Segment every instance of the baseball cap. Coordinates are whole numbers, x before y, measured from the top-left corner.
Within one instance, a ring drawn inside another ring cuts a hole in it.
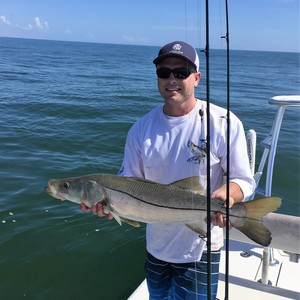
[[[199,58],[196,49],[192,46],[182,41],[174,41],[163,46],[159,51],[158,56],[152,62],[156,65],[162,60],[168,57],[177,57],[183,59],[187,61],[198,71],[199,71]]]

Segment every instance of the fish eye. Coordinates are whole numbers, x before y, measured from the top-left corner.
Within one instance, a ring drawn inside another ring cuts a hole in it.
[[[69,187],[69,183],[68,182],[64,182],[63,185],[67,190]]]
[[[219,204],[221,207],[225,207],[225,201],[221,200],[220,199]]]

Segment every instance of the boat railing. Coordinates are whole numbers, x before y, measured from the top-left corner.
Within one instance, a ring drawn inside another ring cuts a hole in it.
[[[251,170],[252,170],[257,187],[259,186],[260,179],[261,179],[266,167],[266,180],[264,188],[257,188],[254,194],[249,199],[253,199],[256,193],[269,198],[272,194],[272,189],[273,171],[277,147],[278,139],[285,110],[289,106],[300,106],[300,95],[289,95],[287,96],[276,96],[269,99],[269,104],[278,106],[276,114],[270,133],[261,143],[264,150],[257,171],[255,172],[256,139],[255,131],[251,129],[247,133],[247,137],[249,161]],[[263,252],[263,260],[262,277],[261,282],[268,285],[268,271],[269,265],[273,265],[279,263],[274,258],[274,253],[272,248],[265,248]],[[290,256],[295,255],[292,252]]]
[[[263,195],[267,197],[271,196],[272,188],[273,169],[274,165],[276,152],[277,148],[278,139],[286,107],[291,106],[300,106],[300,95],[293,95],[289,96],[276,96],[270,99],[269,100],[269,104],[278,106],[277,111],[270,134],[264,139],[261,143],[264,149],[262,157],[257,171],[254,176],[256,181],[257,187],[264,171],[267,159],[268,159],[268,163],[266,173],[266,181],[264,190],[258,189],[255,192]]]

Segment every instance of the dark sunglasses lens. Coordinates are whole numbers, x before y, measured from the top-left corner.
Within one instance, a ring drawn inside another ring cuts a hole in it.
[[[177,69],[173,70],[174,77],[178,79],[185,79],[190,76],[191,72],[187,69]]]
[[[184,68],[174,69],[173,70],[168,68],[158,68],[156,71],[158,77],[161,78],[165,78],[163,79],[169,78],[171,73],[173,73],[175,78],[180,79],[185,79],[191,75],[189,74],[193,73],[188,69]]]
[[[165,68],[158,68],[156,71],[158,77],[161,78],[169,78],[172,71],[171,69]]]

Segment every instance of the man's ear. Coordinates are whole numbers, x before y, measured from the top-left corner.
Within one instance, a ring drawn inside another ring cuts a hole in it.
[[[198,85],[200,81],[201,77],[201,73],[199,72],[198,71],[195,75],[195,80],[194,87],[196,88]]]

